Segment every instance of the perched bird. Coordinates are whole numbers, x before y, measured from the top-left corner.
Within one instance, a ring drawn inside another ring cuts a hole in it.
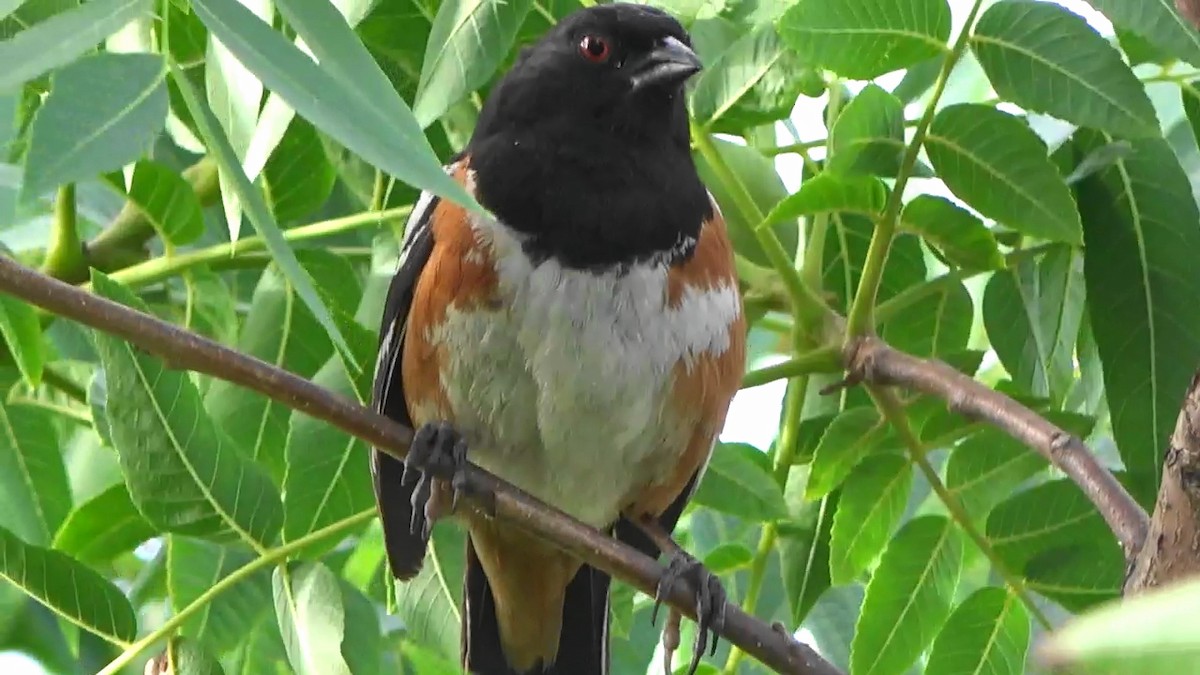
[[[670,15],[646,6],[613,2],[572,13],[525,50],[489,94],[470,141],[445,169],[493,215],[485,218],[425,193],[411,215],[382,319],[373,401],[376,410],[418,430],[405,462],[373,450],[371,467],[391,571],[400,581],[412,578],[421,568],[432,522],[444,512],[467,459],[583,522],[611,533],[656,558],[661,552],[644,525],[670,533],[702,476],[744,370],[745,324],[725,222],[693,165],[684,83],[702,68],[684,28]],[[467,515],[468,542],[463,614],[462,663],[468,673],[594,675],[608,674],[608,576],[557,549],[487,518]],[[704,635],[723,615],[724,600],[716,580],[677,548],[670,569],[693,577]]]

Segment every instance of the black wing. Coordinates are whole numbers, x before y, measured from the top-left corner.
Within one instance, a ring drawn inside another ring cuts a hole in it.
[[[371,405],[374,410],[411,428],[400,369],[406,332],[406,324],[417,280],[431,253],[433,246],[431,216],[439,200],[429,193],[422,193],[409,218],[401,248],[399,267],[391,282],[383,310]],[[377,449],[372,449],[370,463],[375,496],[383,530],[387,556],[393,576],[404,581],[419,573],[425,555],[427,540],[424,536],[424,512],[412,509],[412,494],[419,478],[418,472],[412,472],[404,481],[404,463]]]

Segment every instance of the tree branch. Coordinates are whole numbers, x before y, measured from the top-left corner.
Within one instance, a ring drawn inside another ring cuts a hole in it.
[[[1200,573],[1200,455],[1200,372],[1196,372],[1182,405],[1165,456],[1163,476],[1145,544],[1131,564],[1123,592],[1129,595]]]
[[[1147,514],[1108,470],[1100,465],[1082,441],[1009,397],[988,387],[942,362],[919,358],[894,349],[878,338],[869,336],[848,342],[845,354],[845,366],[852,380],[884,385],[899,385],[944,399],[951,409],[970,418],[985,420],[1038,452],[1075,482],[1103,516],[1125,552],[1126,560],[1131,561],[1137,554],[1146,538],[1149,525]]]
[[[337,427],[397,457],[404,457],[412,438],[412,430],[299,377],[150,316],[33,271],[8,258],[0,257],[0,290],[50,311],[119,337],[179,367],[231,381]],[[487,504],[490,517],[520,528],[572,554],[591,565],[625,581],[652,596],[663,571],[660,564],[636,550],[577,521],[471,464],[467,478],[496,497]],[[840,671],[807,646],[794,640],[783,627],[769,626],[728,603],[722,636],[780,673],[791,675],[839,675]],[[686,616],[695,619],[695,595],[683,580],[674,584],[667,602]],[[482,505],[466,497],[467,507],[479,509]]]

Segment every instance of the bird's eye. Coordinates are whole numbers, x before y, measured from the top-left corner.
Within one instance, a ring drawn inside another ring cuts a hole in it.
[[[605,39],[594,35],[586,35],[579,41],[579,50],[581,55],[586,59],[594,63],[604,63],[609,59],[611,52],[609,44]]]

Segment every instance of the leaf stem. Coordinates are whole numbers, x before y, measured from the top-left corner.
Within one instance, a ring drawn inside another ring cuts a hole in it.
[[[315,542],[319,541],[368,521],[376,515],[376,509],[372,507],[322,528],[303,537],[266,551],[259,557],[234,571],[219,581],[153,631],[124,650],[123,653],[98,672],[97,675],[115,675],[141,653],[172,633],[194,614],[207,606],[218,596],[257,572],[274,565],[291,554]]]
[[[759,243],[773,266],[779,273],[792,303],[794,312],[801,318],[806,329],[811,329],[820,325],[828,310],[817,294],[805,285],[793,262],[772,229],[764,225],[765,216],[755,203],[744,184],[728,165],[717,150],[710,135],[692,121],[692,134],[695,147],[730,193],[737,209],[745,222],[759,224],[752,228]]]
[[[1047,630],[1053,629],[1050,621],[1037,605],[1021,578],[1009,571],[988,540],[979,530],[956,496],[948,490],[929,461],[924,447],[913,431],[902,406],[892,392],[877,386],[868,386],[868,391],[880,411],[896,430],[908,449],[911,461],[918,467],[953,519],[987,558],[1004,581],[1023,602],[1038,622]]]
[[[856,337],[873,329],[873,310],[887,257],[897,226],[903,202],[903,193],[908,180],[913,172],[919,152],[936,112],[936,106],[946,87],[950,76],[966,46],[977,16],[984,0],[975,0],[960,34],[944,60],[925,111],[916,127],[913,138],[907,147],[883,215],[877,224],[871,239],[857,291],[847,317],[846,333],[848,337]]]
[[[266,248],[265,240],[258,235],[239,239],[237,242],[220,244],[167,257],[160,257],[112,273],[110,277],[133,288],[163,280],[196,266],[214,263],[251,252],[257,252]],[[283,231],[284,239],[293,243],[326,237],[378,223],[388,219],[405,217],[411,210],[411,205],[377,212],[370,211],[302,226]]]
[[[64,280],[73,281],[86,277],[87,266],[85,262],[82,243],[78,235],[75,185],[71,183],[62,186],[58,189],[54,204],[54,215],[50,240],[42,269],[45,274]]]
[[[826,346],[799,354],[785,361],[748,372],[743,378],[742,388],[753,387],[779,380],[799,377],[817,373],[836,373],[842,371],[841,350],[835,346]]]
[[[810,380],[807,375],[802,375],[791,380],[785,393],[784,410],[779,433],[775,446],[775,455],[773,463],[773,477],[781,489],[785,487],[799,443],[799,430]],[[775,549],[778,532],[774,523],[768,522],[763,524],[758,547],[752,561],[746,595],[742,604],[743,611],[753,615],[757,605],[770,555]],[[730,650],[723,672],[727,675],[736,673],[738,664],[745,655],[743,650],[734,645]]]

